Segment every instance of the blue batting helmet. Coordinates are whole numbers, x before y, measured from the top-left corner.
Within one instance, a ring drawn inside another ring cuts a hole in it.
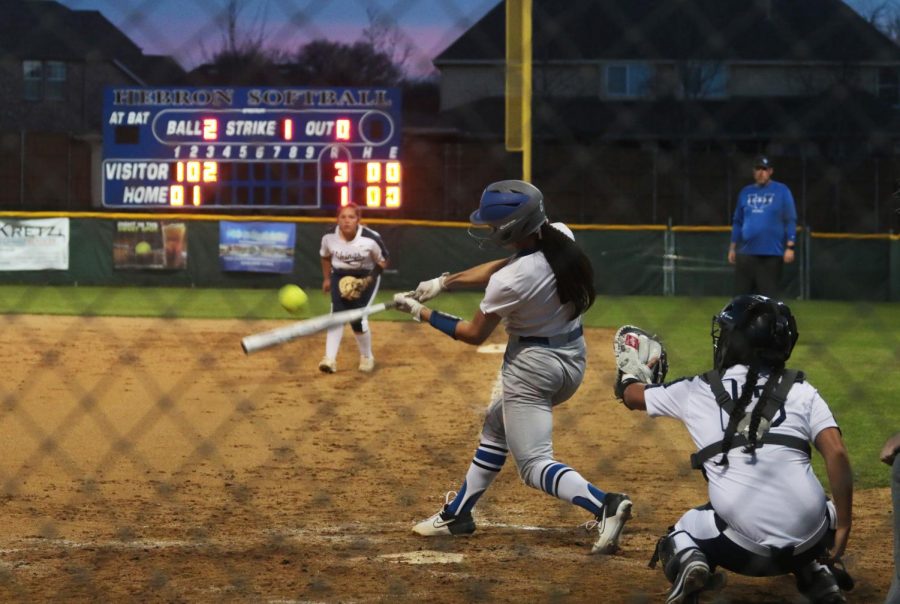
[[[469,234],[480,241],[491,241],[501,246],[517,242],[538,231],[547,220],[543,202],[543,195],[539,189],[530,183],[519,180],[506,180],[492,183],[485,188],[480,201],[479,208],[470,215],[470,221],[474,227],[469,227]]]

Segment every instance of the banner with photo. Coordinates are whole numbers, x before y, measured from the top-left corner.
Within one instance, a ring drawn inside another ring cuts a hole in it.
[[[69,270],[69,244],[70,234],[68,218],[54,218],[50,219],[0,219],[0,271],[49,270]]]
[[[113,263],[115,269],[136,269],[176,270],[186,268],[188,251],[187,242],[187,224],[182,221],[151,221],[117,221],[113,244]]]
[[[219,254],[223,271],[267,272],[272,273],[289,273],[293,271],[296,236],[296,225],[292,223],[240,222],[221,221],[220,225]]]

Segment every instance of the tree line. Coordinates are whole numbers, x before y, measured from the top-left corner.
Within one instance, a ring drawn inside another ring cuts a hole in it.
[[[320,38],[304,43],[294,51],[266,46],[267,34],[263,14],[257,14],[255,18],[248,19],[243,15],[247,0],[228,0],[221,18],[222,39],[218,48],[211,52],[204,51],[206,61],[191,71],[189,77],[195,85],[229,85],[358,86],[382,86],[421,85],[433,79],[430,75],[410,77],[408,64],[413,54],[414,46],[387,13],[371,8],[367,10],[368,26],[363,29],[360,39],[351,43],[338,42]]]

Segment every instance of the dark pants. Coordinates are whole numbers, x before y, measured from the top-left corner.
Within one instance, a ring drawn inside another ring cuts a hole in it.
[[[762,556],[744,549],[723,535],[709,540],[694,539],[710,563],[743,575],[759,577],[766,576],[777,576],[796,572],[811,562],[822,556],[833,541],[834,531],[829,531],[819,544],[800,554],[794,555],[790,552],[786,552],[782,555]]]
[[[380,281],[380,277],[376,278],[370,286],[364,291],[359,299],[351,301],[345,299],[340,296],[339,282],[341,278],[345,276],[364,277],[370,273],[367,271],[332,271],[330,275],[331,287],[332,312],[337,312],[345,310],[364,308],[368,305],[374,294]],[[364,333],[362,320],[358,320],[350,323],[351,328],[354,333]]]
[[[778,300],[780,296],[779,287],[783,265],[783,256],[759,256],[736,254],[735,286],[736,295],[753,294],[761,294]]]
[[[699,539],[694,536],[694,541],[705,555],[710,563],[743,575],[760,577],[781,575],[796,572],[821,556],[833,544],[834,530],[829,528],[819,542],[805,551],[795,555],[792,547],[781,550],[770,550],[770,556],[763,556],[745,549],[721,533],[717,537],[710,539]],[[728,524],[715,513],[715,524],[720,531],[724,531]],[[706,510],[713,510],[710,503],[697,509]]]
[[[894,524],[893,529],[894,542],[893,546],[894,562],[894,570],[892,583],[885,604],[900,604],[900,453],[895,458],[893,464],[891,487],[893,507],[893,520]]]

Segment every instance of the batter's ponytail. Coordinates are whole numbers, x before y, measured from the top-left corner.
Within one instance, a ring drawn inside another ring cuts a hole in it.
[[[545,222],[541,227],[538,245],[548,262],[556,279],[558,297],[563,304],[571,302],[574,308],[571,320],[586,312],[594,302],[596,295],[593,270],[590,260],[577,244],[564,233]]]

